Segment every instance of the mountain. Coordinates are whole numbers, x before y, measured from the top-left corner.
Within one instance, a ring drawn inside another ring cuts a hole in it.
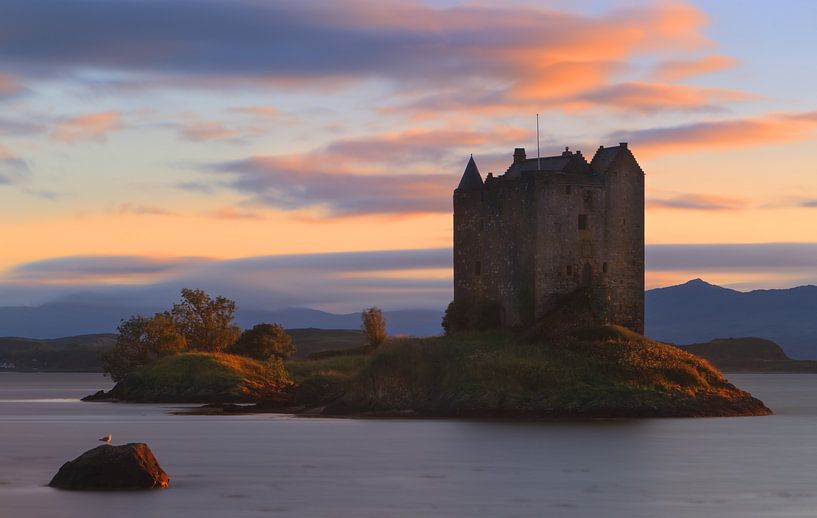
[[[646,335],[655,339],[678,344],[702,343],[718,338],[751,336],[771,340],[779,344],[790,357],[797,359],[817,359],[817,286],[804,286],[788,289],[760,290],[742,292],[710,284],[699,278],[680,285],[646,291]],[[35,307],[0,307],[0,336],[23,336],[42,339],[85,334],[114,332],[120,320],[135,314],[151,314],[163,308],[147,306],[126,299],[108,300],[85,297],[77,300],[67,299]],[[360,313],[335,314],[308,308],[290,308],[278,310],[264,310],[238,307],[237,321],[244,329],[260,322],[277,322],[288,328],[360,329]],[[385,311],[390,333],[424,336],[441,334],[442,311],[425,309]]]
[[[771,340],[779,344],[790,357],[800,359],[817,359],[817,286],[803,286],[787,289],[756,290],[748,292],[742,292],[710,284],[699,278],[680,285],[646,291],[646,335],[652,338],[678,344],[702,343],[718,338],[751,336]]]
[[[150,315],[163,309],[128,304],[121,301],[115,304],[104,301],[76,301],[65,300],[34,307],[0,307],[0,336],[20,336],[43,339],[94,333],[114,333],[119,321],[135,314]],[[244,329],[261,322],[279,323],[288,328],[356,329],[360,329],[360,313],[335,314],[307,308],[291,308],[276,310],[238,309],[236,321]],[[443,312],[439,310],[415,309],[384,311],[389,332],[396,335],[430,336],[442,333],[441,322]]]

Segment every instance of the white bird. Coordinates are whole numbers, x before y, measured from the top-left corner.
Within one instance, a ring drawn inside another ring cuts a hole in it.
[[[99,439],[99,441],[107,443],[110,443],[112,439],[112,436],[113,435],[109,434]]]

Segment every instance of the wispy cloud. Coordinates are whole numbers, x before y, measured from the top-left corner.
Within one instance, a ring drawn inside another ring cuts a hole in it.
[[[372,213],[388,214],[414,212],[442,212],[450,210],[450,193],[456,179],[450,175],[389,173],[375,174],[357,174],[341,170],[329,163],[314,161],[307,157],[258,157],[215,165],[210,169],[232,174],[233,178],[229,183],[233,188],[250,196],[255,202],[286,210],[314,207],[321,208],[333,215],[352,215]]]
[[[120,213],[126,213],[139,215],[162,216],[176,216],[178,214],[166,208],[160,206],[125,203],[120,205],[117,210]]]
[[[741,198],[713,195],[688,193],[664,197],[651,197],[647,199],[646,204],[649,209],[699,210],[710,211],[722,211],[746,209],[749,205],[749,201]]]
[[[30,170],[26,161],[16,156],[7,148],[0,144],[0,186],[5,185],[18,185],[28,179],[30,175]]]
[[[51,134],[51,138],[58,141],[69,143],[80,141],[89,140],[100,142],[104,142],[110,132],[122,128],[122,123],[120,113],[109,111],[105,112],[90,113],[66,118],[59,121]]]
[[[20,95],[25,89],[21,82],[15,77],[8,74],[0,73],[0,99]]]
[[[211,216],[217,219],[228,220],[254,220],[263,219],[262,215],[256,212],[240,210],[232,207],[224,207],[211,213]]]
[[[817,127],[817,110],[799,113],[771,114],[762,116],[738,119],[702,122],[678,126],[654,128],[627,132],[612,133],[608,139],[633,142],[639,153],[654,154],[701,150],[748,147],[805,140],[813,136]]]
[[[233,83],[293,88],[342,86],[375,79],[387,83],[396,96],[415,96],[414,102],[398,102],[395,107],[435,109],[488,108],[504,105],[506,110],[529,111],[547,104],[559,108],[564,98],[582,97],[583,105],[616,105],[620,97],[599,93],[617,84],[616,74],[627,69],[627,63],[643,55],[663,56],[696,51],[710,43],[703,31],[709,20],[701,10],[682,2],[651,3],[638,9],[622,9],[592,15],[534,6],[476,4],[437,6],[416,0],[389,0],[376,3],[347,0],[268,3],[240,0],[228,3],[200,2],[192,13],[187,3],[87,0],[80,10],[57,0],[10,0],[5,3],[0,31],[4,36],[0,59],[15,71],[48,74],[79,70],[106,70],[139,84],[221,87]],[[668,96],[669,104],[639,104],[637,95],[630,97],[621,109],[656,110],[660,108],[697,109],[714,104],[722,95],[714,90],[689,87],[685,97]],[[697,65],[678,63],[666,66],[663,76],[682,77]],[[708,61],[697,68],[714,67]]]
[[[404,131],[335,141],[322,148],[296,155],[259,156],[214,164],[208,167],[209,172],[229,173],[227,185],[247,195],[257,203],[287,210],[310,208],[324,209],[330,216],[369,214],[396,214],[426,212],[447,212],[451,210],[450,194],[458,179],[458,167],[452,164],[451,175],[428,172],[440,170],[440,164],[464,162],[468,149],[485,146],[508,145],[508,161],[513,146],[530,137],[530,131],[511,128],[504,129],[474,130],[413,128]]]
[[[710,55],[698,59],[680,60],[667,60],[660,63],[653,69],[653,77],[659,81],[677,81],[705,74],[726,70],[732,68],[737,65],[737,61],[729,56],[717,55]]]

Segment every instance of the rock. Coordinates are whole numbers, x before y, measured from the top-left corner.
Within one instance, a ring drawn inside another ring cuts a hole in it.
[[[49,486],[62,489],[82,490],[132,489],[165,488],[169,486],[169,477],[159,464],[148,446],[142,442],[115,446],[103,445],[92,449],[84,453],[77,458],[64,464],[50,482]]]

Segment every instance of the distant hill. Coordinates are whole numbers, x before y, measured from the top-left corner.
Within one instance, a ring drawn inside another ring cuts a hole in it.
[[[116,340],[116,334],[93,334],[67,337],[55,339],[36,339],[12,337],[0,337],[0,370],[74,371],[101,371],[100,351],[113,346]]]
[[[100,372],[102,368],[99,353],[113,346],[116,341],[116,334],[93,334],[51,339],[36,339],[12,337],[0,337],[0,370]],[[315,352],[356,348],[365,344],[363,333],[357,330],[340,330],[305,328],[287,329],[296,347],[295,359],[301,359]]]
[[[135,314],[149,315],[163,309],[158,307],[131,306],[121,302],[115,303],[65,300],[34,307],[0,307],[0,336],[23,336],[43,339],[92,333],[114,333],[120,321]],[[335,314],[308,308],[290,308],[278,310],[261,310],[238,306],[237,322],[244,329],[262,322],[281,323],[285,328],[360,329],[360,313]],[[385,311],[389,333],[397,335],[429,336],[442,333],[441,322],[443,312],[439,310],[417,309]]]
[[[710,284],[700,279],[696,279],[681,285],[646,291],[646,335],[659,340],[679,344],[703,343],[716,338],[749,336],[763,338],[778,343],[789,357],[800,359],[817,359],[817,286],[804,286],[787,289],[761,290],[742,292]]]
[[[680,348],[705,359],[721,370],[731,372],[817,372],[817,361],[811,360],[794,360],[788,357],[780,346],[772,341],[758,338],[743,338],[718,339],[705,343],[685,345]]]

